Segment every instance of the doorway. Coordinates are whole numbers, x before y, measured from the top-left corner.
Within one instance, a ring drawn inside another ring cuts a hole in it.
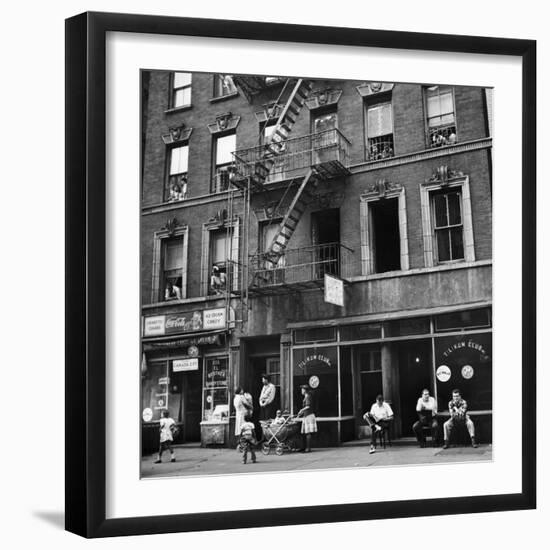
[[[400,244],[399,225],[398,202],[398,198],[391,198],[372,201],[369,206],[370,210],[371,230],[371,245],[373,250],[374,268],[374,273],[380,273],[397,270],[401,269],[400,260]]]
[[[201,438],[200,427],[200,423],[202,419],[202,375],[201,370],[178,373],[181,377],[182,398],[181,403],[181,417],[183,421],[183,428],[182,433],[184,442],[200,442]]]
[[[400,395],[399,406],[402,424],[402,434],[405,438],[414,436],[412,426],[417,419],[416,404],[424,388],[429,389],[430,395],[434,395],[432,372],[432,349],[430,340],[416,340],[399,344],[398,350],[399,372],[399,385]]]
[[[340,210],[337,208],[314,212],[311,214],[312,240],[314,247],[314,262],[315,266],[314,275],[317,279],[323,278],[325,273],[337,276],[340,276]]]

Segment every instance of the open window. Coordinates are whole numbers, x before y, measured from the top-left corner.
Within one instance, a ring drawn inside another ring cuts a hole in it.
[[[174,237],[163,240],[163,260],[162,279],[163,299],[167,300],[182,299],[182,290],[184,263],[183,251],[183,237]]]
[[[183,145],[169,148],[169,162],[167,183],[165,189],[165,201],[170,202],[174,202],[181,201],[187,198],[188,184],[188,159],[189,147],[187,143]]]
[[[457,133],[453,87],[437,85],[425,88],[425,98],[427,118],[428,138],[428,145],[433,148],[456,144],[457,140]]]
[[[369,204],[370,214],[369,218],[371,226],[370,234],[373,260],[373,273],[380,273],[392,271],[401,270],[399,223],[398,197],[371,201]]]

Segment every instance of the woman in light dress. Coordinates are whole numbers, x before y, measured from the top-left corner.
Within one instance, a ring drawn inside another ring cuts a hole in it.
[[[243,423],[245,422],[245,417],[247,413],[252,414],[253,408],[253,404],[252,397],[249,392],[245,392],[240,386],[235,389],[235,396],[233,402],[236,413],[235,432],[235,436],[240,436]]]

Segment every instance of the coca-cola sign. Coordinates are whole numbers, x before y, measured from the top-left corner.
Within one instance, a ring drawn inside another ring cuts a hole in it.
[[[193,312],[187,312],[182,314],[172,315],[167,315],[165,323],[165,332],[168,334],[172,333],[191,332],[203,330],[203,311],[195,311]]]

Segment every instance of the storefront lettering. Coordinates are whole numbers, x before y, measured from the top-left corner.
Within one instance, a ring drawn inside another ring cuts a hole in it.
[[[446,358],[453,353],[458,350],[465,349],[472,349],[478,351],[483,357],[487,357],[487,353],[482,345],[471,340],[463,341],[457,342],[448,347],[443,353],[442,356]]]
[[[298,368],[303,369],[310,363],[313,362],[322,362],[326,364],[327,366],[331,366],[331,362],[329,358],[321,354],[315,354],[307,356],[304,360],[303,360],[298,363]]]

